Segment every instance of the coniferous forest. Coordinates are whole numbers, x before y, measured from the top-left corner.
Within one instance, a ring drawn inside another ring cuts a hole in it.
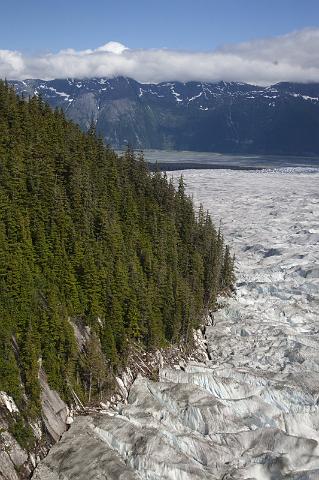
[[[40,98],[20,99],[5,82],[0,82],[0,389],[10,395],[31,414],[37,415],[40,407],[40,388],[38,378],[40,364],[44,368],[51,386],[68,400],[70,385],[85,399],[97,393],[103,382],[102,368],[115,372],[124,367],[130,341],[138,342],[149,350],[181,341],[191,342],[193,328],[200,325],[204,309],[215,304],[217,294],[233,284],[233,261],[220,233],[201,207],[196,214],[192,200],[186,195],[182,177],[177,190],[163,172],[150,173],[142,157],[136,157],[130,149],[120,158],[97,137],[93,126],[86,135],[74,124],[66,120],[61,110],[52,111]],[[74,321],[90,328],[91,336],[84,361],[76,341],[73,326]]]

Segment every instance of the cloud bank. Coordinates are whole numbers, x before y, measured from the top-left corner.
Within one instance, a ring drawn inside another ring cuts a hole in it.
[[[156,83],[169,80],[184,81],[237,81],[263,85],[273,84],[280,81],[319,82],[319,28],[309,28],[273,38],[260,39],[234,45],[228,45],[210,52],[194,52],[163,49],[130,49],[117,42],[110,42],[98,48],[79,51],[68,49],[53,53],[35,56],[26,56],[17,51],[0,50],[0,77],[19,80],[30,78],[50,79],[71,77],[76,78],[128,76],[145,83]]]

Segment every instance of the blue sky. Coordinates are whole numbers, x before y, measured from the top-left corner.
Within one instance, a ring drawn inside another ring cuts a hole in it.
[[[271,84],[281,81],[319,81],[319,0],[126,0],[40,0],[0,0],[0,78],[17,79],[34,78],[49,79],[70,77],[74,78],[128,76],[145,83],[175,80],[184,81],[240,81],[263,85]]]
[[[266,37],[283,34],[306,27],[317,27],[319,22],[319,0],[186,0],[87,0],[54,0],[53,2],[45,0],[29,0],[3,1],[1,3],[0,32],[0,49],[17,50],[30,54],[49,51],[54,52],[66,48],[82,49],[98,47],[112,40],[120,42],[131,48],[161,48],[208,51],[226,43],[236,43],[261,37]]]

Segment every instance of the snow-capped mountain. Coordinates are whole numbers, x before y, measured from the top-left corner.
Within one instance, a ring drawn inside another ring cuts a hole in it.
[[[25,95],[40,95],[53,107],[62,107],[68,117],[78,123],[83,129],[87,129],[94,119],[97,130],[106,142],[117,148],[122,148],[128,143],[137,148],[147,148],[248,153],[305,154],[311,155],[319,154],[319,84],[280,83],[269,87],[263,87],[241,83],[231,82],[206,83],[200,82],[168,82],[157,84],[142,84],[130,78],[118,77],[112,79],[96,78],[83,80],[67,79],[47,81],[35,80],[15,81],[11,82],[19,93]]]

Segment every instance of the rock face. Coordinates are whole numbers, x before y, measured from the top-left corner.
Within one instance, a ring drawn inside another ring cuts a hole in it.
[[[36,440],[34,448],[30,451],[25,450],[27,447],[22,448],[11,432],[10,427],[16,421],[20,414],[19,410],[12,398],[4,392],[0,392],[0,480],[16,480],[29,478],[38,461],[46,455],[50,446],[57,441],[58,441],[67,428],[67,422],[71,419],[68,407],[62,400],[56,391],[51,390],[47,382],[47,379],[44,371],[41,368],[39,373],[42,392],[41,396],[42,412],[42,418],[30,425]]]
[[[58,393],[50,388],[47,382],[46,376],[44,371],[40,369],[40,383],[42,392],[41,394],[42,418],[47,431],[55,442],[59,440],[61,436],[66,430],[67,419],[69,415],[69,409]]]
[[[37,469],[33,477],[37,480],[79,479],[200,480],[207,479],[314,480],[319,478],[319,325],[318,321],[319,289],[318,263],[319,257],[319,173],[301,171],[257,172],[205,171],[183,172],[185,182],[196,200],[209,207],[217,222],[224,217],[223,227],[238,256],[237,297],[224,300],[225,306],[214,315],[214,324],[205,328],[209,360],[189,363],[186,367],[161,369],[159,383],[138,377],[130,390],[127,404],[120,407],[118,412],[78,418]]]
[[[0,480],[19,480],[18,471],[26,475],[30,474],[32,465],[28,453],[24,451],[9,431],[9,419],[11,415],[15,415],[19,413],[19,411],[13,399],[4,392],[0,392]]]
[[[62,79],[49,81],[35,80],[26,80],[22,82],[12,82],[18,93],[26,96],[36,94],[40,95],[53,107],[63,108],[67,117],[79,124],[86,131],[93,120],[99,133],[107,143],[116,148],[122,148],[129,144],[135,148],[152,149],[168,149],[215,152],[308,155],[319,154],[319,84],[280,83],[269,87],[263,87],[233,82],[204,83],[192,82],[185,83],[175,82],[168,82],[157,84],[141,84],[130,78],[117,77],[111,79],[97,78],[80,80],[72,79]]]

